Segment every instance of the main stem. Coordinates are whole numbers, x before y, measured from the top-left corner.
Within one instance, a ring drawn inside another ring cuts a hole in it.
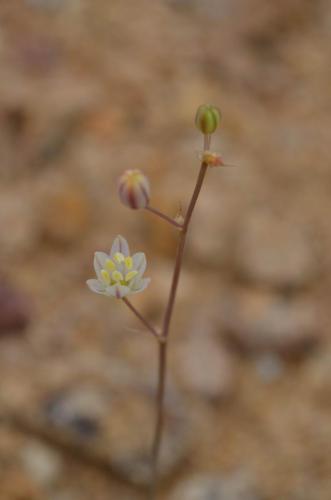
[[[167,343],[166,341],[162,343],[158,342],[158,382],[156,406],[156,420],[152,447],[151,462],[151,471],[150,500],[156,500],[156,492],[158,480],[158,470],[160,450],[163,432],[164,416],[163,408],[164,404],[165,388],[166,377],[167,357]]]
[[[156,412],[156,421],[152,451],[152,475],[150,495],[150,500],[155,500],[158,480],[158,471],[160,451],[164,426],[164,411],[163,413],[164,402],[167,361],[167,350],[170,324],[172,316],[178,285],[179,281],[187,234],[192,215],[205,177],[208,165],[202,162],[196,184],[184,221],[180,234],[169,297],[164,317],[163,326],[161,336],[163,342],[158,342],[158,382]],[[205,140],[204,149],[209,147],[209,140]]]

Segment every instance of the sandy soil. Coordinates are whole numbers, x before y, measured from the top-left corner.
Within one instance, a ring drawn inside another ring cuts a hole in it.
[[[84,282],[93,275],[92,258],[94,250],[108,250],[116,233],[124,234],[134,250],[146,251],[152,286],[133,300],[136,306],[156,323],[160,322],[169,287],[177,234],[150,214],[128,210],[117,200],[116,179],[125,168],[140,168],[151,178],[152,204],[172,215],[185,208],[197,176],[201,138],[194,126],[194,114],[199,103],[212,102],[222,109],[222,124],[212,144],[233,167],[210,169],[192,225],[173,326],[170,354],[168,456],[160,499],[216,499],[208,488],[194,498],[185,480],[215,477],[228,484],[217,499],[324,500],[331,499],[331,345],[329,336],[331,183],[329,135],[331,110],[330,87],[331,6],[328,1],[198,0],[14,0],[0,3],[0,277],[0,499],[5,500],[143,500],[144,459],[151,439],[155,374],[155,345],[123,304],[90,294]]]

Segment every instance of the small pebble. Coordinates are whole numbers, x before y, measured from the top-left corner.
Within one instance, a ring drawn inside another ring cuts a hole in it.
[[[73,434],[77,439],[84,440],[90,440],[98,436],[102,419],[107,413],[107,398],[105,394],[97,388],[82,386],[50,396],[45,405],[45,413],[51,424],[63,430]]]
[[[265,354],[258,357],[255,363],[256,370],[262,381],[266,383],[270,383],[280,378],[284,371],[284,366],[283,361],[278,355],[272,354]]]
[[[29,313],[28,302],[24,295],[8,285],[2,283],[0,286],[0,336],[3,335],[14,332],[21,332],[28,326],[30,314]]]
[[[270,286],[275,288],[296,289],[311,285],[318,274],[318,263],[313,242],[304,229],[297,224],[282,220],[273,215],[264,213],[258,214],[254,213],[244,222],[238,233],[234,257],[234,262],[238,275],[254,283]]]
[[[86,233],[90,222],[91,211],[91,207],[89,199],[85,191],[77,186],[68,185],[55,188],[45,196],[43,204],[40,211],[40,217],[41,231],[44,238],[54,244],[65,246],[72,244],[81,240]]]
[[[260,290],[243,289],[231,295],[229,294],[224,303],[222,321],[227,337],[243,350],[250,352],[272,351],[284,354],[300,354],[309,350],[318,343],[321,337],[321,329],[316,307],[314,302],[307,297],[287,298],[276,293]]]
[[[261,498],[254,490],[245,475],[244,475],[238,473],[231,476],[209,475],[197,475],[183,481],[179,484],[170,498],[173,500],[260,500]]]
[[[232,360],[230,355],[216,337],[202,330],[187,336],[183,342],[179,343],[174,352],[175,362],[175,371],[177,374],[179,382],[185,389],[207,400],[216,402],[222,398],[228,396],[233,387],[234,379]]]
[[[21,456],[23,464],[31,476],[33,480],[42,485],[49,485],[54,483],[59,477],[62,471],[62,463],[60,455],[53,449],[37,441],[31,441],[26,445],[25,445],[21,451]]]
[[[36,245],[38,240],[37,225],[37,216],[34,209],[34,201],[29,194],[20,190],[9,191],[0,193],[1,200],[0,221],[0,244],[1,254],[12,257],[25,255],[33,250]]]

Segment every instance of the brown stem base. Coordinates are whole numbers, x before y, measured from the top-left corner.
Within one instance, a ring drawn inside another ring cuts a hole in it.
[[[154,500],[156,497],[156,490],[158,481],[159,473],[160,450],[161,448],[164,425],[164,411],[163,413],[165,391],[167,356],[167,342],[159,343],[158,348],[158,358],[159,362],[158,367],[158,384],[156,406],[156,423],[152,447],[151,462],[151,470],[152,474],[151,481],[150,494],[149,496],[150,500]]]

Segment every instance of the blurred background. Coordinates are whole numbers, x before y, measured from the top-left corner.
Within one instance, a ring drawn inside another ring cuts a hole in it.
[[[149,290],[132,298],[134,305],[157,325],[161,320],[169,288],[177,237],[176,231],[150,214],[126,209],[116,197],[116,179],[125,168],[140,168],[150,177],[153,205],[173,216],[186,207],[197,176],[202,138],[194,126],[194,114],[200,103],[213,103],[221,108],[224,119],[211,144],[234,167],[210,169],[193,219],[171,334],[167,403],[167,425],[162,458],[162,500],[329,500],[331,496],[331,346],[329,337],[331,244],[329,215],[331,210],[330,131],[331,100],[330,81],[331,4],[326,0],[63,0],[2,0],[0,6],[0,496],[1,500],[143,500],[147,458],[152,435],[153,403],[156,378],[156,345],[123,303],[90,293],[84,282],[94,275],[92,263],[94,250],[107,251],[118,232],[127,238],[133,251],[146,251],[148,262],[146,276],[153,278]]]

